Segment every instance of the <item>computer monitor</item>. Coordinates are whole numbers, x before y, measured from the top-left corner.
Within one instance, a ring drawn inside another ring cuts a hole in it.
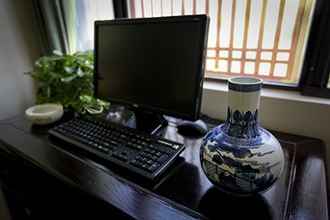
[[[205,54],[206,50],[208,27],[208,18],[204,15],[197,15],[193,16],[186,16],[136,19],[124,19],[95,22],[95,93],[97,97],[113,102],[140,109],[190,120],[198,119],[200,111],[204,71]]]

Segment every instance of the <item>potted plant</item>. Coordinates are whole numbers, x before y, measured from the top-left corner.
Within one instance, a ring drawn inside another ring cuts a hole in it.
[[[109,103],[93,97],[93,74],[94,74],[93,70],[94,56],[92,51],[82,52],[76,52],[78,53],[64,55],[56,51],[50,56],[44,56],[38,59],[35,63],[34,70],[28,74],[37,81],[37,94],[36,98],[37,104],[48,103],[61,103],[66,110],[71,109],[80,113],[89,113],[94,114],[103,112],[103,110],[109,107]]]

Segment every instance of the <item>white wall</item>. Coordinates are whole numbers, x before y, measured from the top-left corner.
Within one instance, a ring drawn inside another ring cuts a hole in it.
[[[32,6],[32,1],[12,0],[0,0],[0,119],[13,116],[22,112],[25,108],[33,103],[33,97],[34,97],[32,81],[28,76],[23,75],[23,72],[30,71],[32,68],[34,62],[40,55],[38,36],[34,22]]]

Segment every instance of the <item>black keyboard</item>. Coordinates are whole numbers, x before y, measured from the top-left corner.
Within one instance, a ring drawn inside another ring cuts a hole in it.
[[[52,128],[48,133],[52,136],[58,138],[64,141],[86,150],[121,167],[125,168],[139,175],[151,180],[154,180],[162,174],[175,160],[184,149],[183,145],[175,142],[160,138],[158,136],[146,134],[133,129],[110,123],[105,121],[86,118],[76,118]]]

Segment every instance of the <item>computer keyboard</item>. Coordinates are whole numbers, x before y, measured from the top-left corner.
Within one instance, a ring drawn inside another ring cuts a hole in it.
[[[157,137],[159,136],[145,134],[136,130],[104,121],[87,118],[76,118],[59,125],[49,130],[49,134],[64,141],[86,150],[102,158],[148,179],[153,180],[157,179],[175,160],[184,149],[184,145]]]

